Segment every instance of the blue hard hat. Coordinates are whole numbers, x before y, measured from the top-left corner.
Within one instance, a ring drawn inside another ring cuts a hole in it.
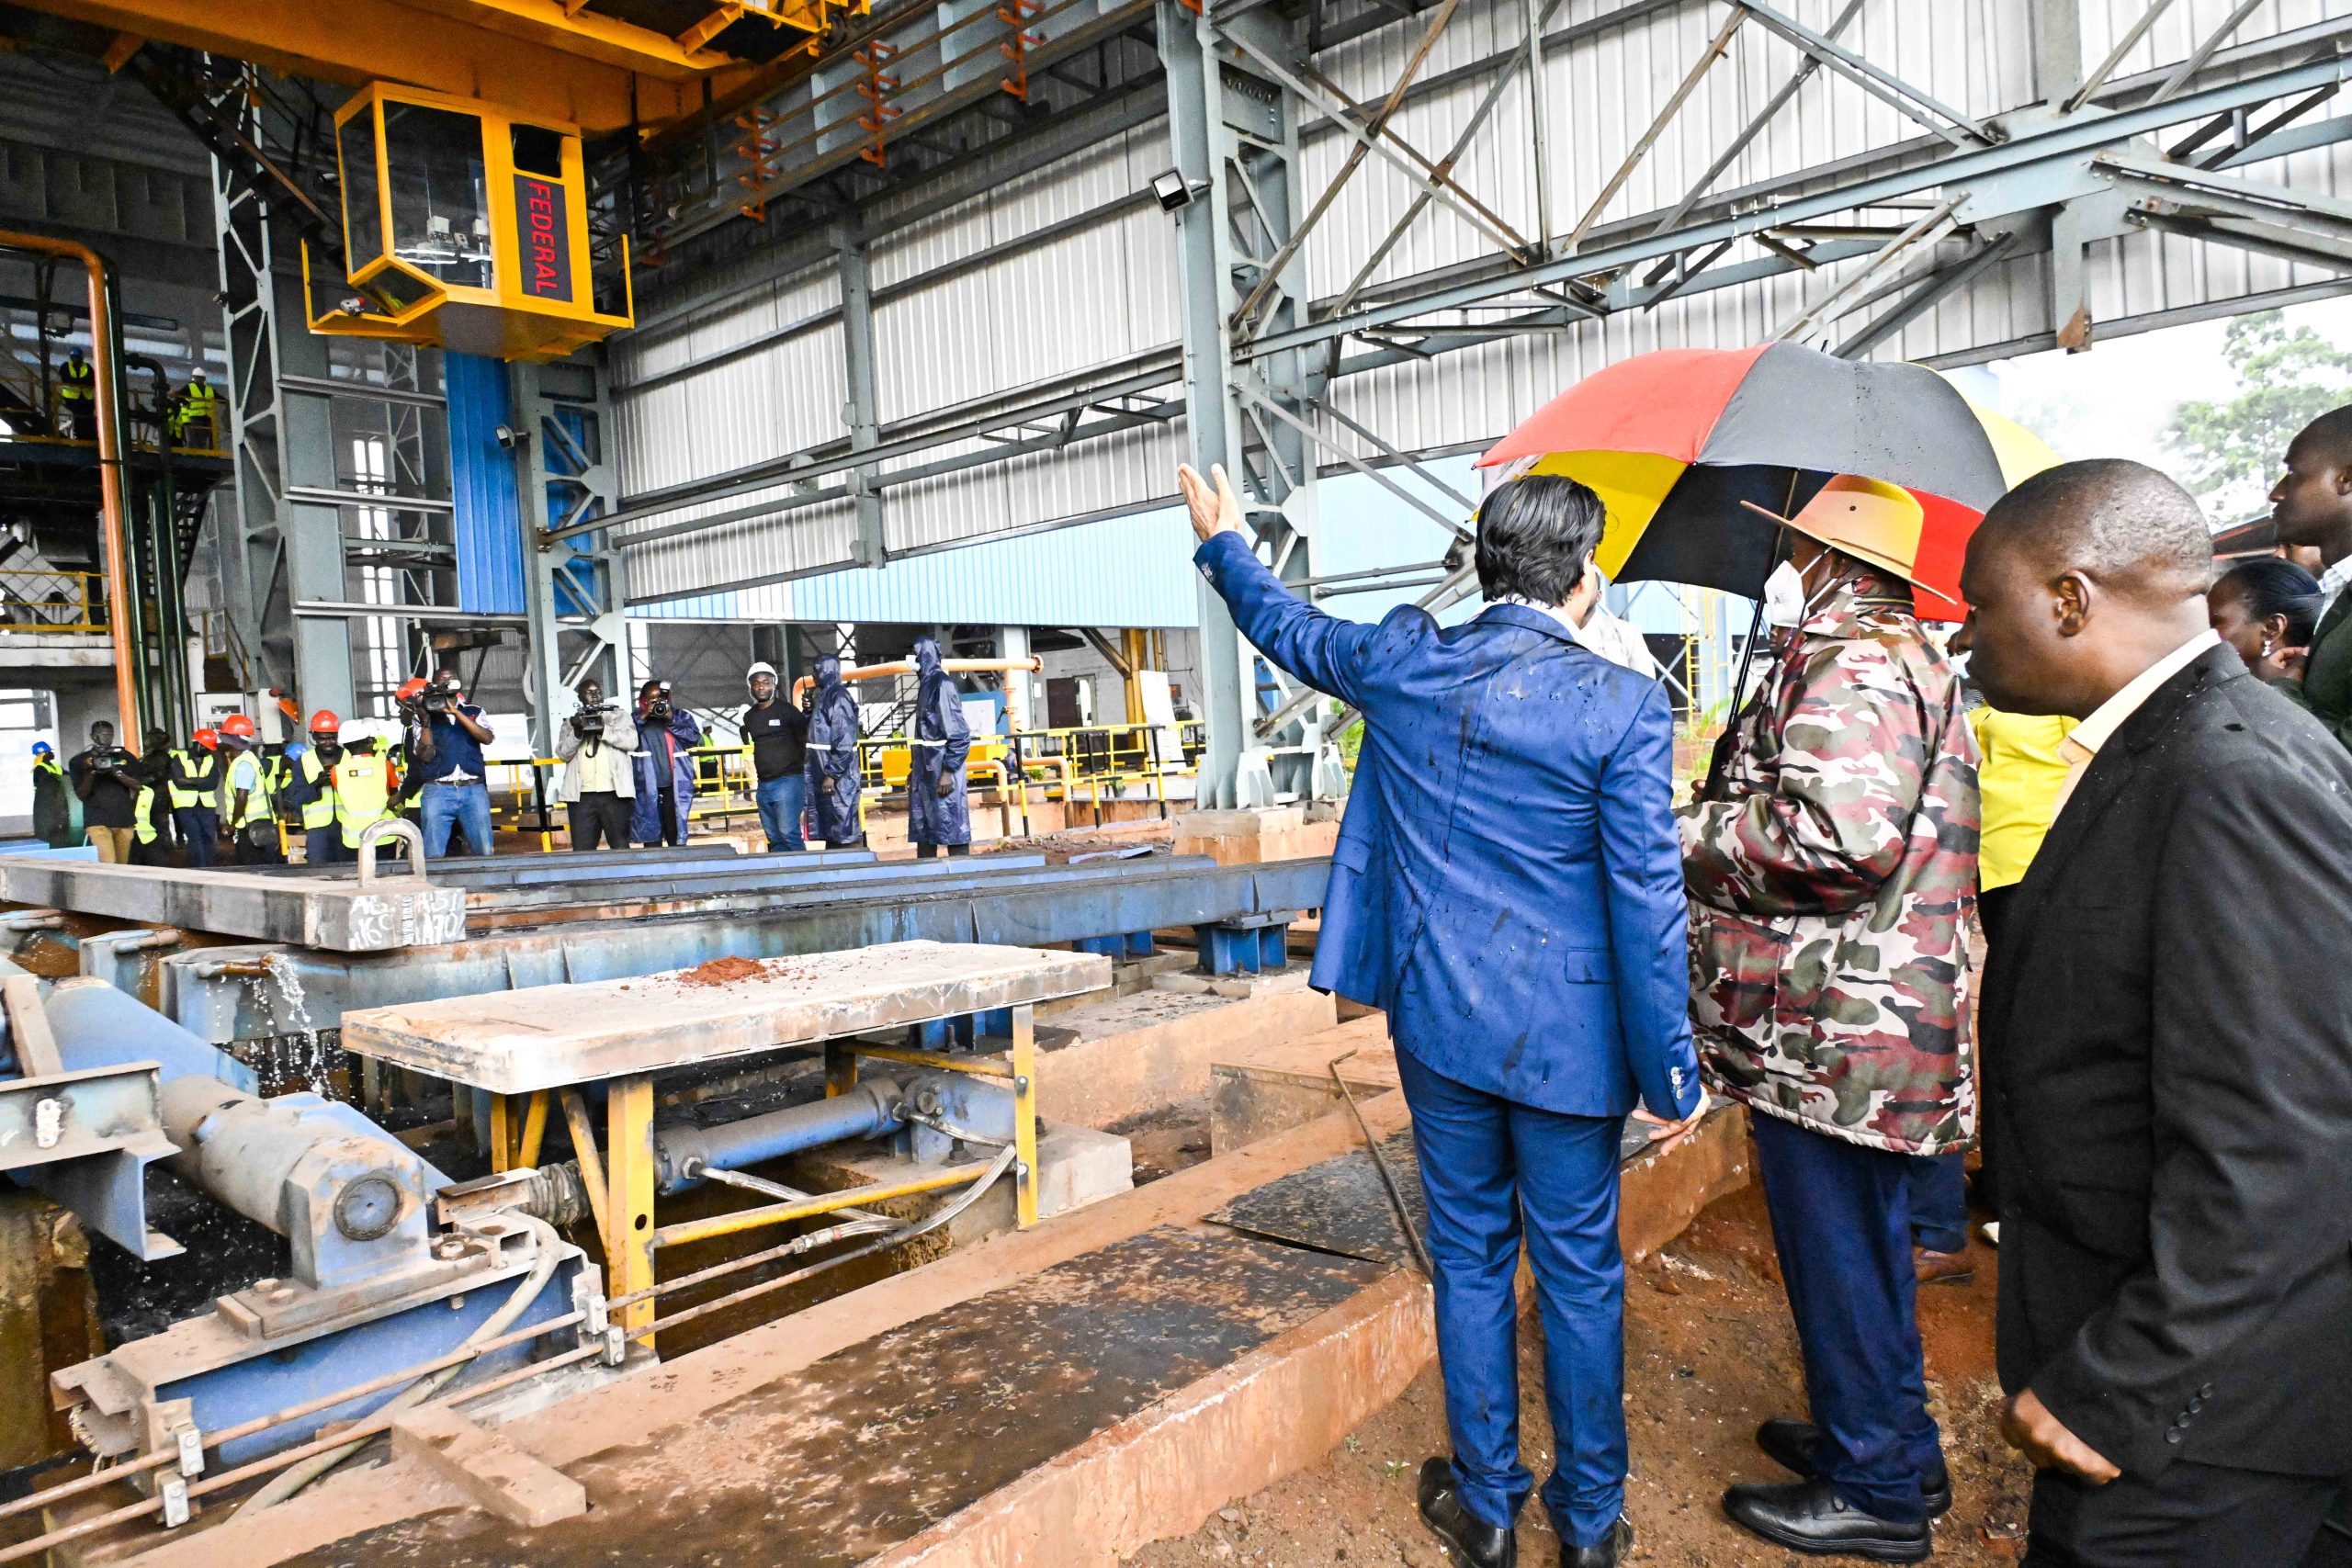
[[[53,756],[53,750],[46,741],[35,741],[30,749],[33,755],[40,756]]]
[[[283,756],[289,761],[298,761],[309,751],[308,744],[300,741],[290,741],[284,746]]]

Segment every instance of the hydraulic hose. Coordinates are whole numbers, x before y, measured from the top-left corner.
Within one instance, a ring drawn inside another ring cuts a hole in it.
[[[550,1227],[526,1213],[514,1216],[537,1233],[540,1251],[530,1271],[505,1302],[469,1334],[458,1348],[464,1348],[500,1337],[533,1303],[554,1275],[564,1246]],[[340,1464],[371,1439],[364,1436],[350,1444],[318,1454],[280,1472],[239,1507],[237,1513],[263,1509],[291,1497]],[[471,1362],[459,1362],[426,1374],[394,1395],[374,1413],[378,1416],[393,1416],[424,1403],[457,1377]]]

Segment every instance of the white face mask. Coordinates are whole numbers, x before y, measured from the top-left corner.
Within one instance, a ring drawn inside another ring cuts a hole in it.
[[[1782,559],[1769,575],[1763,591],[1763,614],[1767,624],[1781,627],[1794,627],[1803,620],[1806,605],[1806,596],[1802,573],[1789,561]]]
[[[1948,663],[1955,676],[1965,677],[1970,665],[1972,656],[1970,652],[1963,651],[1948,655]]]

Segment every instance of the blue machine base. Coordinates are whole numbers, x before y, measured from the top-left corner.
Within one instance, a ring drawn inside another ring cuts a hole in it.
[[[1294,915],[1285,913],[1247,917],[1232,921],[1194,926],[1202,971],[1216,976],[1281,971],[1287,964],[1287,931]]]
[[[158,1400],[190,1399],[196,1426],[211,1432],[394,1372],[451,1350],[508,1300],[525,1276],[517,1275],[411,1308],[399,1314],[163,1385],[157,1390]],[[361,1419],[399,1393],[398,1387],[371,1393],[223,1446],[215,1465],[226,1470],[311,1439],[328,1423]],[[576,1258],[563,1261],[508,1333],[565,1314],[572,1309],[572,1287],[580,1264]],[[458,1389],[514,1369],[532,1358],[534,1342],[526,1341],[476,1360],[452,1387]],[[571,1329],[559,1331],[570,1349]]]

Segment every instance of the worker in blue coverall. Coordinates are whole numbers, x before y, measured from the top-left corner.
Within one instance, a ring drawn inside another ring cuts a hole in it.
[[[913,650],[920,679],[911,744],[908,832],[919,858],[934,858],[943,845],[950,856],[968,854],[971,837],[966,773],[971,735],[962,709],[960,690],[942,666],[936,639],[927,635],[915,639]]]
[[[813,834],[832,848],[853,847],[864,841],[858,805],[862,784],[858,755],[859,718],[856,699],[841,678],[839,659],[828,655],[816,661],[815,692],[809,719],[807,746],[808,799]]]
[[[1533,1483],[1519,1455],[1515,1278],[1523,1229],[1543,1315],[1546,1392],[1557,1456],[1542,1495],[1568,1568],[1616,1568],[1634,1538],[1623,1510],[1627,1453],[1623,1405],[1623,1264],[1617,1235],[1619,1146],[1624,1117],[1646,1104],[1662,1137],[1686,1135],[1704,1108],[1688,1016],[1685,893],[1671,799],[1672,713],[1663,686],[1583,649],[1575,630],[1599,594],[1591,562],[1605,514],[1593,492],[1566,477],[1529,477],[1498,487],[1480,509],[1476,561],[1487,608],[1469,623],[1444,628],[1419,608],[1399,607],[1375,626],[1328,616],[1292,593],[1250,549],[1237,498],[1220,468],[1210,484],[1187,466],[1179,475],[1202,544],[1194,560],[1257,649],[1303,682],[1358,707],[1365,722],[1358,772],[1336,846],[1311,984],[1386,1012],[1427,1195],[1438,1339],[1453,1453],[1421,1467],[1419,1510],[1460,1568],[1513,1568],[1516,1517]]]
[[[639,748],[632,760],[634,769],[631,837],[639,845],[682,845],[687,837],[689,810],[695,788],[693,750],[702,743],[700,724],[683,707],[673,703],[670,682],[649,679],[640,689],[636,716]]]

